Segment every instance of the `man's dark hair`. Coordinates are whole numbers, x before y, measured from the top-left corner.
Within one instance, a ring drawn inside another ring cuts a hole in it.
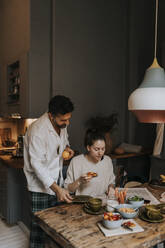
[[[50,101],[48,107],[48,112],[55,116],[57,116],[59,114],[63,115],[67,113],[71,113],[74,109],[74,105],[73,104],[69,98],[62,95],[57,95],[53,97]]]
[[[88,145],[89,146],[93,145],[95,141],[100,140],[101,140],[105,141],[105,137],[103,133],[104,132],[99,131],[101,130],[96,129],[92,128],[94,129],[89,129],[87,130],[85,136],[84,143],[85,149]]]

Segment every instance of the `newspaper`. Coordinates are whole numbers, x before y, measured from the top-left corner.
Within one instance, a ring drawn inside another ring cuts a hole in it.
[[[127,188],[127,198],[130,197],[137,195],[137,196],[142,197],[146,200],[150,200],[151,201],[150,204],[158,204],[160,203],[147,188]],[[119,188],[118,187],[119,191],[124,189],[126,188]]]

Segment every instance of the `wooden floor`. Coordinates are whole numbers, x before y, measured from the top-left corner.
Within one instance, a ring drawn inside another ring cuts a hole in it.
[[[5,223],[5,221],[0,218],[0,248],[26,248],[30,247],[27,245],[29,244],[28,239],[28,235],[21,229],[19,225],[9,225]]]

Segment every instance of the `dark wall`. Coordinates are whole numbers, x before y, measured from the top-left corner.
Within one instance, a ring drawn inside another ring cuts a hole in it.
[[[98,114],[107,115],[118,111],[120,123],[120,137],[124,136],[125,114],[125,92],[126,88],[125,81],[125,69],[127,34],[127,1],[124,2],[119,0],[114,1],[100,0],[93,1],[89,0],[80,1],[74,0],[56,0],[54,7],[54,37],[53,44],[54,48],[53,75],[53,94],[64,94],[70,97],[75,103],[76,110],[75,110],[70,128],[70,136],[71,142],[77,149],[82,148],[83,138],[85,129],[84,124],[87,119]]]
[[[140,84],[143,78],[145,70],[149,67],[153,59],[154,23],[154,0],[141,1],[135,0],[133,1],[113,0],[83,0],[55,0],[53,8],[53,94],[64,94],[70,97],[75,103],[76,109],[74,113],[70,128],[70,138],[71,142],[76,149],[82,149],[83,138],[85,128],[84,124],[87,119],[98,114],[107,115],[113,112],[117,112],[119,116],[119,139],[130,143],[139,144],[146,146],[152,146],[155,136],[154,125],[139,124],[131,113],[128,113],[127,106],[128,95]]]

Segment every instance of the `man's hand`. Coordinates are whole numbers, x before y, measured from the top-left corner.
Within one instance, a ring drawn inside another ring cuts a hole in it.
[[[67,156],[63,156],[63,159],[66,160],[70,160],[74,155],[74,151],[68,146],[67,146],[64,151],[63,154],[65,151],[69,153],[68,154]]]
[[[60,202],[64,202],[64,201],[68,203],[71,203],[73,199],[70,195],[68,190],[67,190],[63,188],[59,187],[58,191],[56,193],[57,197]]]
[[[73,199],[70,195],[68,190],[67,190],[63,188],[62,188],[55,183],[54,183],[49,187],[56,193],[58,201],[63,202],[71,203]]]

